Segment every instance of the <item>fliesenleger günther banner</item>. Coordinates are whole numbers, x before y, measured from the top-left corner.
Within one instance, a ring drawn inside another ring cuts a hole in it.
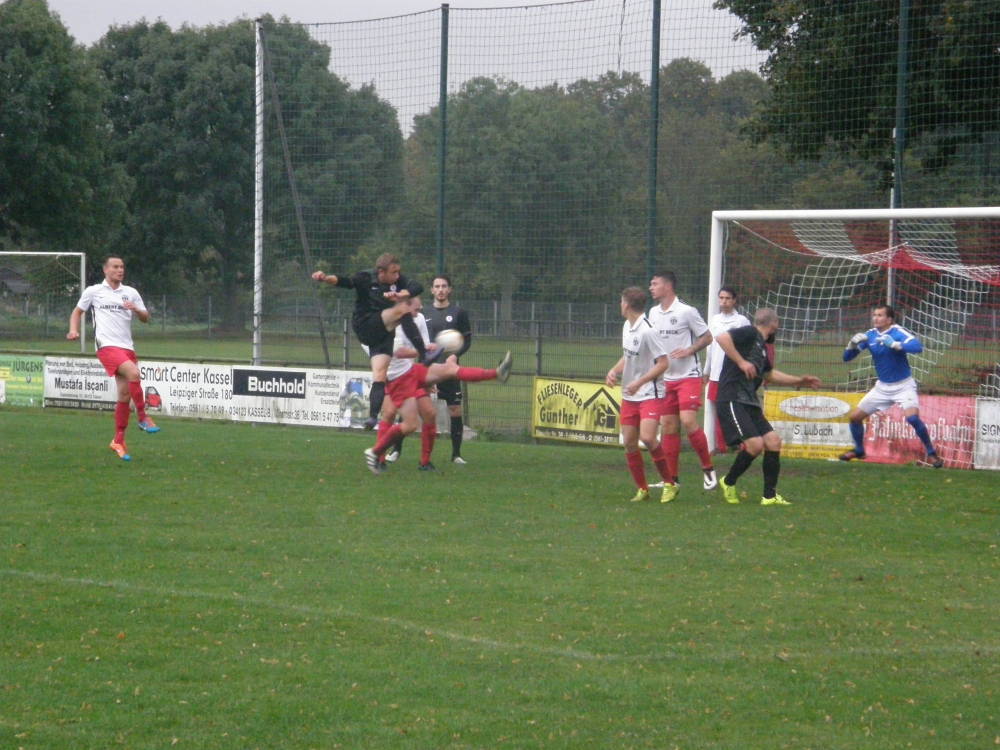
[[[362,411],[356,401],[364,395],[366,381],[370,382],[370,373],[338,370],[279,368],[264,368],[167,362],[140,361],[141,381],[149,415],[155,416],[191,417],[226,420],[340,427],[351,426],[353,413]],[[74,408],[111,409],[116,399],[116,387],[113,378],[107,376],[96,360],[81,358],[46,358],[45,405]]]

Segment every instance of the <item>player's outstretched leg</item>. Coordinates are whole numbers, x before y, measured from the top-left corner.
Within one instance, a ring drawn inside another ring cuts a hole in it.
[[[840,460],[847,461],[855,459],[863,460],[865,456],[863,445],[865,428],[863,421],[851,421],[849,425],[850,432],[854,443],[854,448],[844,453],[839,456]]]
[[[921,441],[924,447],[927,458],[927,462],[935,468],[942,468],[944,463],[942,458],[938,455],[931,441],[929,433],[925,424],[920,418],[918,414],[914,414],[905,417],[906,421],[910,424],[917,436]]]
[[[738,504],[739,500],[735,485],[740,476],[747,471],[755,459],[757,454],[750,454],[745,446],[737,455],[726,476],[720,480],[720,485],[727,503],[734,504]],[[746,442],[759,441],[758,437]]]

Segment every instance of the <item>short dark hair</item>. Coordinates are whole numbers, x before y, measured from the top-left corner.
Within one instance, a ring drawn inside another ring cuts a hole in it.
[[[645,290],[637,286],[630,286],[623,290],[621,296],[630,310],[637,312],[644,312],[645,306],[647,296]]]
[[[392,265],[401,265],[400,260],[392,254],[387,252],[380,255],[376,260],[375,266],[376,270],[386,270]]]
[[[880,310],[884,310],[887,317],[894,321],[897,315],[896,311],[890,305],[886,304],[882,304],[874,307],[873,312]]]
[[[439,279],[443,279],[450,288],[452,283],[448,275],[444,274],[438,274],[433,277],[431,282],[432,284]]]
[[[111,259],[116,259],[124,261],[121,255],[113,254],[109,254],[103,258],[101,266],[103,268],[107,267]]]
[[[672,288],[676,293],[677,285],[677,277],[675,273],[671,271],[662,271],[654,274],[654,278],[659,278],[666,282],[670,283]]]
[[[754,319],[754,325],[759,326],[764,326],[776,323],[779,319],[777,314],[772,308],[760,308],[755,312]]]
[[[719,293],[725,292],[732,296],[734,300],[738,300],[739,296],[736,290],[733,286],[729,285],[722,285],[719,290]]]

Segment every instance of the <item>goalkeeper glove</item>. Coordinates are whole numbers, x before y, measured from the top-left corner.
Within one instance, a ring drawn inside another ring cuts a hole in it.
[[[900,350],[902,346],[901,342],[897,341],[887,334],[883,334],[876,339],[876,342],[882,345],[895,350]]]
[[[850,349],[858,349],[860,344],[861,343],[867,340],[867,335],[864,333],[858,333],[853,336],[849,342],[848,347]]]

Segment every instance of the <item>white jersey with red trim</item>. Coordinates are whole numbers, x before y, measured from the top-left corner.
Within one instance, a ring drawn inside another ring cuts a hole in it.
[[[695,308],[676,298],[666,311],[659,305],[655,305],[648,314],[648,319],[661,338],[668,353],[676,350],[690,347],[699,337],[709,330],[702,317]],[[701,369],[698,356],[694,354],[676,359],[672,358],[664,377],[666,382],[701,376]]]
[[[111,346],[134,351],[134,346],[131,333],[131,324],[133,312],[124,308],[123,304],[128,301],[132,302],[138,310],[145,312],[146,308],[141,297],[135,288],[122,284],[113,290],[106,280],[101,283],[85,288],[76,307],[85,312],[93,307],[93,313],[95,328],[95,349]]]
[[[623,329],[623,354],[625,362],[620,381],[622,387],[645,375],[653,366],[657,358],[667,356],[666,348],[648,320],[643,316],[636,320],[634,327],[626,320]],[[622,392],[622,400],[639,402],[664,396],[663,389],[658,380],[644,384],[634,395],[629,396]]]
[[[391,359],[387,372],[387,380],[391,381],[403,375],[412,368],[415,361],[411,358],[399,358],[394,355]],[[401,325],[396,328],[393,346],[393,351],[403,348],[414,348],[412,343],[405,333]],[[430,342],[429,333],[425,317],[420,312],[413,317],[426,347]]]
[[[735,328],[751,325],[750,321],[743,315],[735,311],[729,314],[718,313],[709,320],[709,327],[713,335],[713,341],[706,350],[705,371],[709,373],[709,381],[718,382],[726,355],[715,340],[721,334]]]

